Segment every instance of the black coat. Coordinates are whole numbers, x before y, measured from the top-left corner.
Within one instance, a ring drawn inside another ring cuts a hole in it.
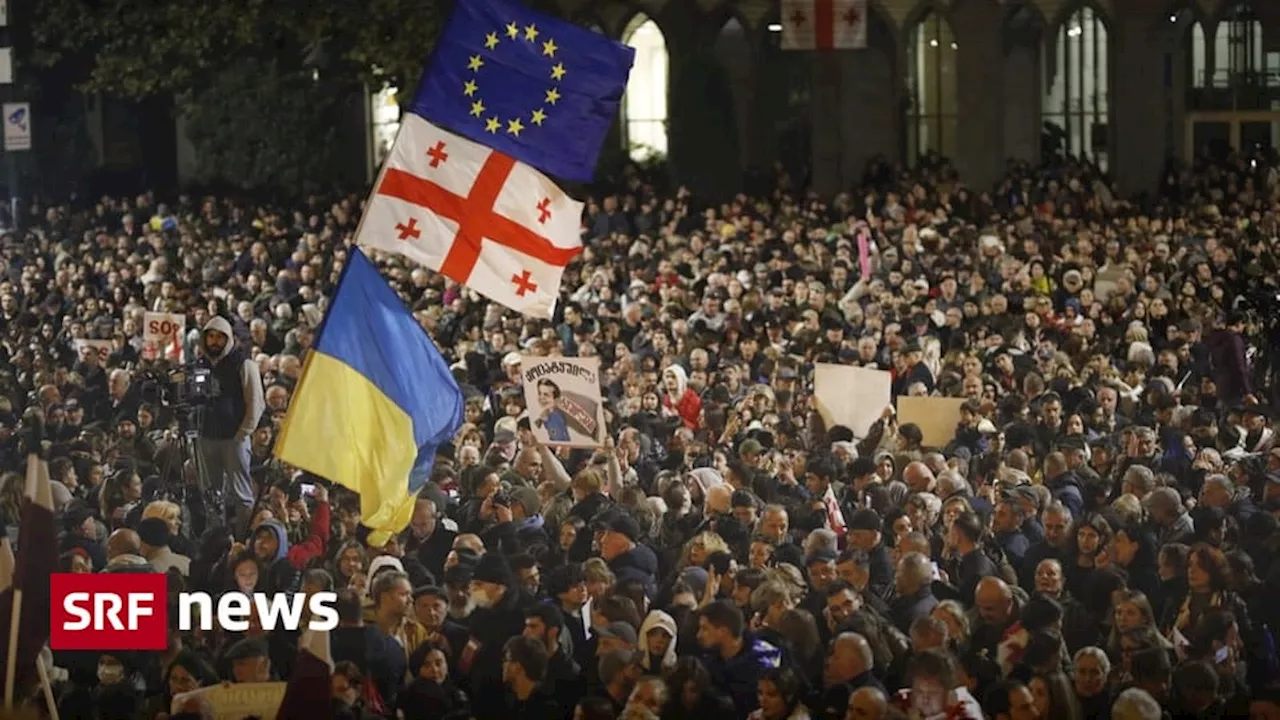
[[[502,670],[504,645],[508,639],[523,634],[525,610],[537,601],[523,589],[509,587],[499,602],[492,608],[481,608],[474,611],[470,618],[470,635],[469,644],[474,646],[470,668],[459,668],[467,683],[466,691],[472,700],[473,715],[479,719],[503,717],[505,704]]]
[[[895,598],[890,607],[890,615],[895,626],[903,633],[909,635],[911,624],[918,618],[930,614],[940,601],[933,595],[931,586],[927,585],[914,594]]]

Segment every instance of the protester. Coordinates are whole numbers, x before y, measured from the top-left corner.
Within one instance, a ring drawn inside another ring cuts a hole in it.
[[[765,718],[1160,717],[1161,708],[1198,717],[1275,713],[1280,583],[1280,447],[1274,447],[1275,388],[1266,371],[1268,319],[1280,314],[1253,285],[1274,286],[1280,199],[1276,159],[1258,154],[1170,170],[1163,196],[1124,201],[1097,195],[1107,179],[1085,163],[1013,164],[995,188],[967,188],[941,158],[896,171],[877,164],[858,191],[823,199],[779,184],[772,191],[710,204],[632,168],[618,191],[596,188],[583,221],[586,252],[568,268],[555,321],[523,318],[400,258],[375,258],[447,359],[467,401],[461,431],[438,451],[407,528],[382,547],[370,546],[356,495],[270,457],[360,218],[356,195],[279,207],[219,197],[137,195],[30,208],[1,249],[0,328],[8,371],[0,379],[0,513],[14,538],[21,508],[23,412],[42,413],[68,571],[166,573],[206,592],[336,590],[340,625],[332,634],[336,707],[366,716],[511,718]],[[178,693],[217,683],[288,680],[296,637],[177,632],[170,654],[54,653],[62,718],[157,713]],[[814,395],[816,362],[887,371],[894,397],[963,398],[959,423],[939,439],[884,407],[860,436],[823,413],[835,398]],[[544,407],[525,407],[522,357],[597,357],[606,428],[599,449],[540,444],[533,431],[553,427],[552,442],[567,435],[562,387],[543,382]],[[186,357],[218,379],[218,395],[201,414],[175,402],[177,377],[143,351],[147,310],[187,315]]]

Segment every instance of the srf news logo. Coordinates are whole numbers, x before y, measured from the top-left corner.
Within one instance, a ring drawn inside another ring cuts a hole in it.
[[[155,573],[61,574],[51,575],[51,622],[50,647],[54,650],[164,650],[168,647],[169,611],[166,575]],[[317,630],[333,630],[338,624],[335,592],[320,592],[308,596],[302,593],[226,593],[214,600],[208,593],[183,591],[177,598],[178,630],[213,630],[216,626],[235,633],[249,630],[251,618],[255,618],[264,630],[298,630],[308,610],[307,628]]]

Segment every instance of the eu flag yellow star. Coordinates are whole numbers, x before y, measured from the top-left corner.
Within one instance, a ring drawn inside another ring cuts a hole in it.
[[[516,22],[511,22],[505,28],[507,36],[511,39],[517,39],[520,31],[518,26]]]
[[[557,63],[551,70],[551,76],[554,80],[558,81],[562,79],[566,73],[563,63]]]
[[[472,103],[470,114],[474,117],[480,117],[486,109],[482,101],[478,100]]]
[[[464,95],[471,98],[478,90],[478,86],[474,80],[467,80],[464,86]]]
[[[537,109],[532,112],[531,122],[536,125],[541,126],[546,118],[546,113],[541,109]]]
[[[499,39],[496,33],[487,33],[485,41],[485,45],[488,50],[493,50],[499,43]]]
[[[486,120],[486,131],[490,133],[495,133],[501,128],[501,121],[496,117],[491,117]]]
[[[549,105],[555,105],[560,97],[560,94],[557,89],[553,88],[546,91],[545,100]]]
[[[485,64],[479,55],[474,55],[469,58],[468,67],[472,72],[477,71]]]
[[[537,36],[540,34],[535,24],[530,24],[525,29],[525,39],[531,42],[536,40]]]
[[[525,128],[518,118],[508,121],[508,133],[514,136],[519,137],[520,132]]]
[[[558,49],[553,39],[549,39],[543,43],[543,55],[549,57],[554,57],[555,53]]]

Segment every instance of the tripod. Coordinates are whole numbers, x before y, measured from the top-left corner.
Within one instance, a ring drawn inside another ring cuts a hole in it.
[[[226,521],[221,487],[210,481],[206,465],[197,445],[203,423],[203,409],[179,403],[168,407],[177,415],[178,432],[166,449],[166,455],[160,469],[162,499],[167,499],[177,503],[190,517],[189,525],[197,539],[211,526],[209,508],[218,508],[223,524],[231,524]]]

